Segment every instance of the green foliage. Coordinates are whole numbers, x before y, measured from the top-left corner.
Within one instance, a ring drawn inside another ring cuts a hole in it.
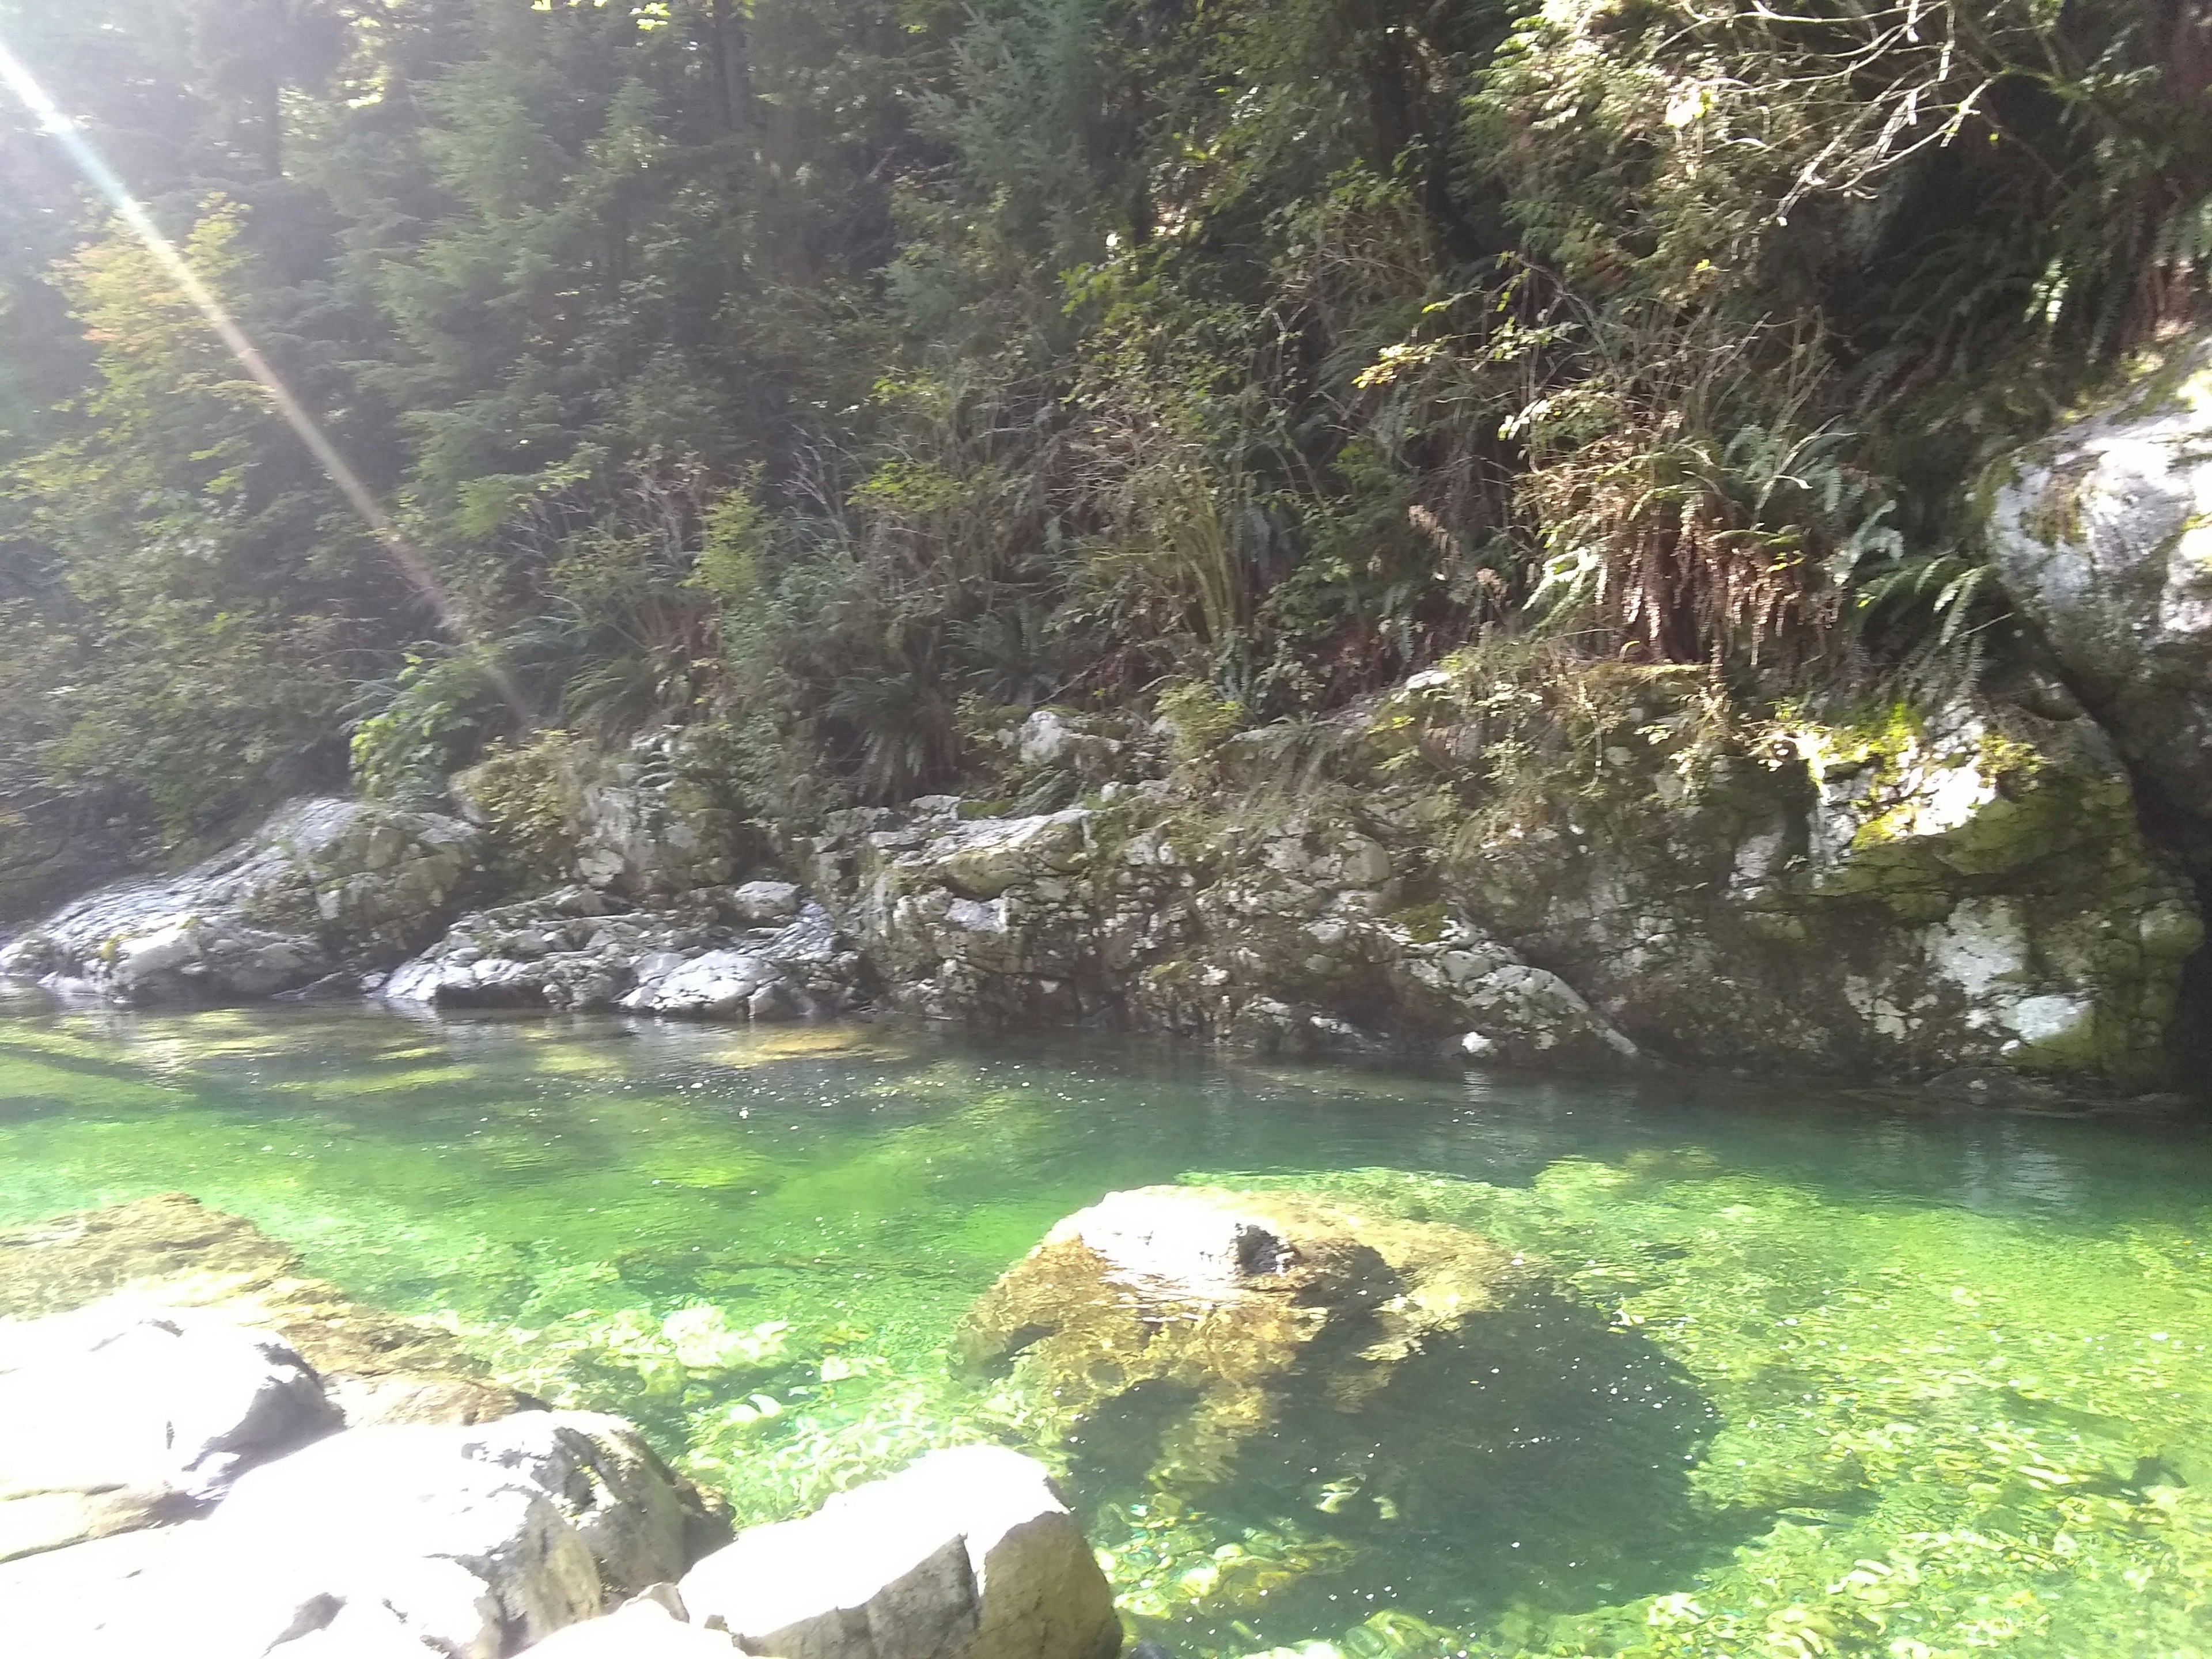
[[[362,714],[354,721],[349,743],[352,781],[363,795],[418,805],[442,795],[444,777],[477,745],[504,714],[495,682],[482,660],[471,655],[409,652],[393,679],[362,688]]]
[[[1161,691],[1157,701],[1160,716],[1168,722],[1176,757],[1185,762],[1202,761],[1245,724],[1246,712],[1241,702],[1222,697],[1212,688],[1200,682],[1175,683]]]
[[[441,593],[427,605],[147,254],[110,223],[21,112],[1,115],[0,611],[8,657],[70,689],[67,706],[0,708],[0,793],[44,826],[115,821],[126,838],[186,839],[336,770],[349,718],[364,781],[405,793],[532,720],[609,738],[656,721],[727,721],[758,806],[794,816],[951,785],[977,762],[959,708],[1139,705],[1164,679],[1209,684],[1260,722],[1316,719],[1498,630],[1537,629],[1583,655],[1705,666],[1754,699],[1823,678],[1910,682],[1971,677],[2012,647],[1977,556],[1962,481],[2204,301],[2212,149],[2191,8],[1984,0],[1770,11],[1698,0],[1507,6],[1492,0],[627,0],[596,5],[440,0],[372,9],[311,0],[0,0],[0,27],[148,200],[419,551]],[[406,658],[502,665],[505,712]]]
[[[499,858],[513,875],[540,882],[557,880],[572,866],[575,848],[574,794],[574,741],[568,732],[544,732],[525,744],[496,739],[477,763],[455,781],[455,788],[465,799],[472,817],[485,826]]]

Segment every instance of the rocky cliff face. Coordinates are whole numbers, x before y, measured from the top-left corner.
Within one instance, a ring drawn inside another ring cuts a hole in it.
[[[1999,464],[1985,485],[1990,558],[2008,592],[2048,644],[2068,683],[2155,788],[2197,818],[2212,818],[2212,333],[2185,342],[2123,387],[2109,403]]]
[[[1509,1061],[1631,1062],[1646,1052],[1707,1064],[1759,1060],[1915,1074],[1984,1064],[2129,1080],[2154,1074],[2185,961],[2203,932],[2188,884],[2137,828],[2127,779],[2094,726],[1961,707],[1932,718],[1888,708],[1850,726],[1797,718],[1716,734],[1662,678],[1510,784],[1483,752],[1519,739],[1482,730],[1496,666],[1466,659],[1415,680],[1328,733],[1328,767],[1287,791],[1268,775],[1281,736],[1251,732],[1205,768],[1098,793],[1097,805],[1002,818],[946,798],[836,817],[805,851],[812,884],[879,969],[895,1004],[932,1017],[1010,1021],[1097,1020],[1293,1048],[1419,1047]]]

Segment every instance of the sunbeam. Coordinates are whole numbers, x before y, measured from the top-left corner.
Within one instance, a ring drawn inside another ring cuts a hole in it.
[[[453,603],[418,550],[401,533],[361,478],[224,306],[70,118],[4,42],[0,42],[0,78],[103,196],[270,399],[274,406],[374,535],[406,582],[429,604],[448,636],[462,645],[477,645]],[[529,720],[518,693],[497,665],[485,659],[482,666],[520,719]]]

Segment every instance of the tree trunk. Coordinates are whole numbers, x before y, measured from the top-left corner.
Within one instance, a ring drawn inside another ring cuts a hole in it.
[[[749,130],[753,124],[749,39],[742,0],[712,0],[709,34],[710,53],[715,78],[717,112],[725,131],[733,133]]]
[[[255,103],[258,106],[260,149],[264,163],[271,179],[283,177],[285,157],[283,89],[280,78],[273,73],[262,79],[256,89]]]

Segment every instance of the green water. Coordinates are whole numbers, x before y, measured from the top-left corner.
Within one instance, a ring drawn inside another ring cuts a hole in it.
[[[768,1036],[596,1021],[426,1023],[351,1012],[59,1014],[0,1010],[0,1223],[176,1188],[252,1218],[359,1298],[445,1322],[502,1375],[549,1399],[626,1413],[750,1519],[781,1518],[933,1445],[1030,1431],[1018,1396],[948,1376],[944,1342],[963,1308],[1056,1218],[1116,1188],[1183,1179],[1296,1186],[1483,1231],[1541,1262],[1553,1286],[1412,1364],[1366,1413],[1297,1413],[1202,1498],[1146,1490],[1102,1443],[1063,1465],[1134,1628],[1182,1654],[1340,1653],[2177,1656],[2212,1652],[2212,1139],[2188,1120],[2051,1117],[1759,1082],[1620,1084],[1241,1065],[1187,1050],[1052,1036],[987,1045],[854,1028]]]

